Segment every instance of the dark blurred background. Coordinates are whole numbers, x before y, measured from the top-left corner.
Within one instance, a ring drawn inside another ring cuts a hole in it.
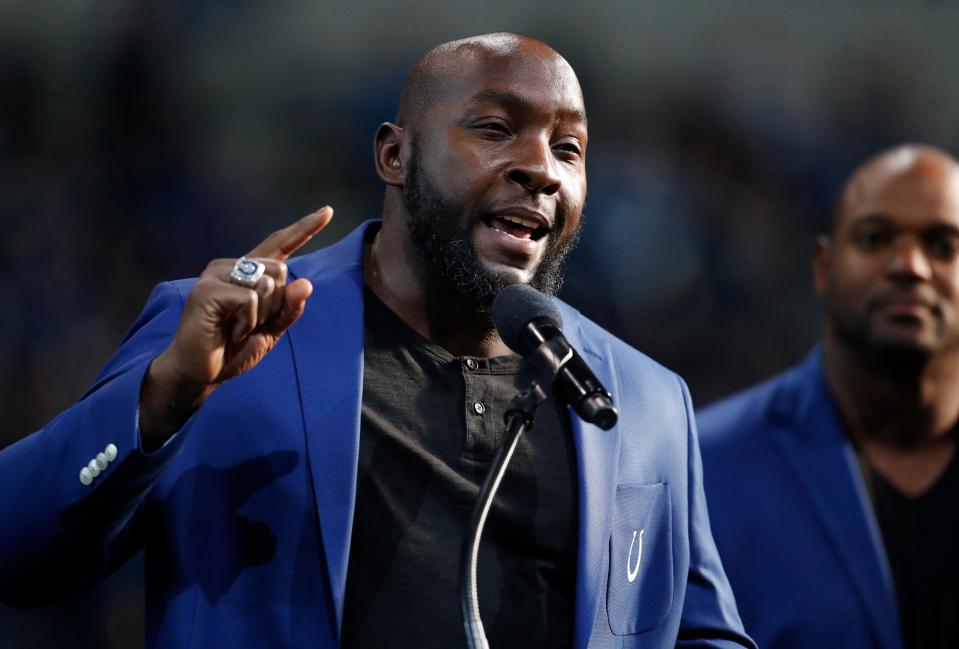
[[[809,257],[816,226],[827,221],[838,187],[855,164],[886,146],[918,140],[958,151],[959,3],[879,0],[856,2],[659,1],[596,5],[581,2],[361,3],[124,0],[20,2],[0,1],[0,331],[0,448],[37,429],[82,393],[118,343],[157,281],[198,274],[213,257],[238,255],[271,231],[328,202],[337,209],[333,224],[307,250],[327,245],[379,211],[382,191],[371,165],[371,138],[378,123],[391,118],[406,69],[438,42],[487,31],[516,30],[544,39],[569,59],[584,83],[590,120],[589,194],[583,241],[571,260],[562,297],[621,337],[686,377],[699,406],[773,373],[800,359],[817,337],[817,307],[810,280]],[[91,592],[43,609],[0,609],[0,647],[142,647],[142,563],[138,558]]]

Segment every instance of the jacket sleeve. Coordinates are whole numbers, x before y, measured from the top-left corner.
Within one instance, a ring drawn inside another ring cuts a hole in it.
[[[702,467],[697,431],[688,388],[680,378],[688,423],[689,519],[690,565],[681,622],[676,646],[684,648],[700,647],[719,648],[747,647],[755,649],[756,645],[746,634],[737,610],[730,584],[725,574],[710,528],[703,484]]]
[[[17,606],[41,604],[86,587],[134,554],[141,547],[137,512],[155,481],[176,455],[182,445],[192,419],[162,449],[148,454],[140,449],[137,421],[141,382],[151,361],[170,343],[183,309],[182,282],[157,285],[144,309],[119,348],[96,379],[92,388],[75,404],[38,431],[0,451],[0,601]]]

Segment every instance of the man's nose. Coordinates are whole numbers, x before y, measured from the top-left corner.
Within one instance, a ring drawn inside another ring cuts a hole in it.
[[[929,258],[921,242],[905,238],[894,245],[886,261],[886,271],[888,275],[899,278],[917,280],[927,280],[932,278],[932,268]]]
[[[552,150],[548,142],[540,138],[531,138],[516,143],[517,155],[506,171],[506,175],[509,180],[520,185],[534,196],[538,194],[549,195],[555,194],[560,189],[561,179],[557,170],[557,162],[554,158]]]

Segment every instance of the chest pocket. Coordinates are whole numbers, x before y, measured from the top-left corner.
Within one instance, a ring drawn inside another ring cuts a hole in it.
[[[651,629],[662,623],[669,615],[673,594],[673,568],[670,494],[667,482],[649,485],[618,485],[610,542],[610,558],[607,591],[607,612],[610,629],[615,636],[634,635]]]

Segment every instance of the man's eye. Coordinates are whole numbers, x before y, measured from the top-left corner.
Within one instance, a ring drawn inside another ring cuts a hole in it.
[[[945,260],[951,260],[957,255],[957,242],[951,238],[937,237],[932,237],[927,242],[927,246],[932,256],[938,259]]]
[[[573,156],[578,157],[582,155],[582,151],[578,144],[571,142],[561,142],[554,146],[555,149],[568,156]]]
[[[855,235],[855,242],[862,250],[876,250],[888,244],[891,240],[891,234],[884,232],[860,232]]]
[[[476,128],[482,131],[504,135],[509,135],[509,130],[504,124],[497,122],[486,122],[476,125]]]

